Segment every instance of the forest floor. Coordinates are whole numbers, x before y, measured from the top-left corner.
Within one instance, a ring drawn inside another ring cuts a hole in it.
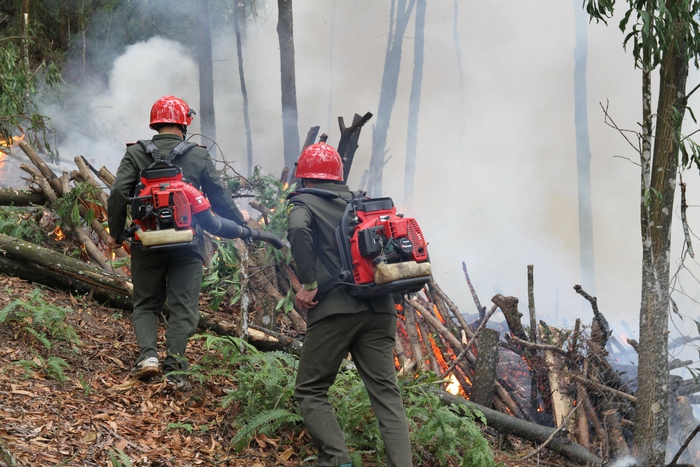
[[[10,320],[0,325],[0,466],[6,467],[13,462],[22,467],[92,466],[111,467],[110,453],[126,452],[132,466],[168,467],[215,466],[243,467],[300,466],[314,452],[308,432],[295,430],[276,438],[258,436],[243,452],[235,452],[229,445],[234,433],[230,425],[235,415],[235,407],[222,407],[222,397],[233,383],[229,380],[212,378],[205,384],[194,384],[190,391],[174,392],[160,379],[146,384],[129,377],[137,352],[137,348],[128,317],[121,311],[102,306],[85,298],[78,299],[65,292],[35,285],[13,277],[0,274],[0,311],[14,300],[30,301],[39,292],[43,303],[72,310],[64,320],[77,331],[77,338],[70,342],[54,342],[50,351],[35,335]],[[505,467],[566,466],[570,463],[546,449],[526,459],[521,459],[537,450],[533,443],[511,436],[498,436],[494,431],[483,429],[498,459]],[[53,364],[49,356],[58,356],[68,364],[61,370],[65,378],[61,383],[47,375],[46,367]],[[206,353],[201,340],[193,340],[188,349],[188,358],[195,364]],[[362,465],[376,465],[369,460]]]

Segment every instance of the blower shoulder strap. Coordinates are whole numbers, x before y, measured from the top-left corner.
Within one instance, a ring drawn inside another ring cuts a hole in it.
[[[314,243],[316,254],[332,277],[319,285],[316,299],[320,298],[343,283],[347,283],[352,280],[352,263],[349,246],[346,236],[343,234],[349,230],[349,219],[351,214],[356,208],[355,201],[366,199],[366,192],[362,191],[351,191],[352,199],[347,199],[336,193],[325,190],[314,189],[321,191],[327,191],[332,194],[337,198],[343,199],[347,204],[340,222],[335,232],[336,241],[341,262],[341,266],[340,270],[334,266],[322,250],[317,243],[317,239],[314,235]]]
[[[152,140],[138,140],[138,144],[141,145],[145,152],[153,157],[155,163],[164,162],[167,164],[171,164],[173,159],[178,156],[186,153],[198,145],[192,142],[182,141],[170,151],[165,160],[163,160],[160,151]]]

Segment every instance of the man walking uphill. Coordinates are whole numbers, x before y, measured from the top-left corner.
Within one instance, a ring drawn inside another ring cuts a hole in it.
[[[308,310],[308,326],[301,353],[295,390],[295,394],[308,429],[318,449],[318,466],[332,466],[351,467],[351,462],[343,435],[328,399],[328,390],[334,382],[343,359],[350,353],[367,390],[373,410],[377,417],[382,438],[386,447],[387,465],[391,467],[407,467],[412,465],[407,422],[402,400],[396,382],[393,353],[396,325],[396,311],[390,295],[361,300],[354,297],[341,287],[336,288],[316,301],[317,287],[342,268],[335,240],[335,231],[352,196],[347,186],[342,184],[343,170],[341,158],[334,148],[324,143],[308,146],[298,158],[295,177],[302,180],[303,189],[289,197],[289,238],[291,249],[303,287],[297,294],[295,300],[299,309]]]
[[[146,380],[160,373],[157,345],[158,318],[166,301],[170,311],[166,334],[166,354],[162,369],[168,383],[176,389],[184,389],[189,385],[183,376],[170,373],[187,370],[188,364],[185,353],[188,338],[193,335],[199,320],[199,298],[203,267],[203,248],[201,230],[197,229],[199,241],[191,245],[150,250],[134,242],[131,247],[133,294],[133,312],[131,319],[140,351],[131,375],[136,378]],[[139,182],[141,171],[154,164],[154,154],[159,152],[163,159],[182,143],[194,112],[185,101],[173,96],[164,96],[152,105],[149,127],[159,133],[152,138],[155,149],[146,143],[129,145],[118,169],[108,201],[110,237],[108,242],[111,247],[117,247],[123,242],[129,199]],[[172,164],[181,168],[183,176],[189,183],[206,194],[213,210],[220,216],[243,225],[243,217],[222,182],[207,151],[200,147],[194,147],[184,152],[176,150]]]

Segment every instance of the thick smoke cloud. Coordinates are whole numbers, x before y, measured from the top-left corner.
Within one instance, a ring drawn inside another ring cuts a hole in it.
[[[597,296],[599,306],[620,336],[637,337],[641,272],[641,252],[639,227],[640,173],[637,154],[619,133],[605,124],[601,103],[622,129],[637,130],[641,114],[640,72],[634,69],[631,54],[622,50],[623,35],[612,20],[609,26],[589,24],[587,82],[595,256],[595,284],[583,284],[579,260],[578,207],[573,81],[576,1],[546,0],[527,2],[496,0],[488,2],[461,2],[458,16],[459,48],[454,44],[454,2],[432,2],[428,6],[423,87],[419,124],[415,206],[410,214],[419,219],[429,240],[435,278],[465,314],[476,312],[461,269],[464,261],[482,303],[488,304],[495,293],[516,296],[521,300],[521,312],[527,313],[527,264],[535,266],[535,298],[539,317],[553,325],[572,325],[577,317],[590,324],[590,305],[572,290],[576,283]],[[309,127],[319,125],[332,144],[339,139],[337,116],[349,122],[355,113],[376,112],[386,49],[390,2],[361,1],[294,2],[294,19],[299,125],[302,140]],[[114,63],[107,85],[83,90],[59,109],[53,108],[55,122],[74,122],[77,108],[86,124],[64,127],[72,135],[59,146],[63,157],[89,153],[101,164],[115,170],[126,142],[150,136],[146,123],[151,103],[163,94],[180,95],[198,108],[197,60],[184,45],[156,37],[127,48]],[[244,57],[253,131],[254,162],[273,175],[282,172],[282,137],[276,12],[272,6],[249,25]],[[216,116],[221,154],[241,173],[247,173],[241,97],[233,31],[216,31],[214,38]],[[406,32],[398,94],[389,131],[388,160],[384,174],[385,194],[403,204],[403,173],[409,92],[413,62],[413,22]],[[699,286],[689,273],[681,275],[686,291],[674,296],[686,320],[679,321],[682,333],[694,333]],[[373,118],[363,130],[349,183],[355,189],[369,163]],[[683,235],[676,215],[672,257],[680,257]],[[699,188],[694,170],[684,174],[691,196]],[[697,82],[697,72],[692,72],[689,83]],[[691,207],[689,221],[698,222]],[[460,83],[458,58],[464,71]]]

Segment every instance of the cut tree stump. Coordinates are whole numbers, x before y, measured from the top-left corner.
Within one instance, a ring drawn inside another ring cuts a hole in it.
[[[472,389],[470,400],[478,404],[488,407],[492,405],[494,394],[494,387],[497,375],[497,369],[499,358],[499,341],[500,333],[495,330],[486,328],[481,332],[477,348],[477,357],[474,382]]]

